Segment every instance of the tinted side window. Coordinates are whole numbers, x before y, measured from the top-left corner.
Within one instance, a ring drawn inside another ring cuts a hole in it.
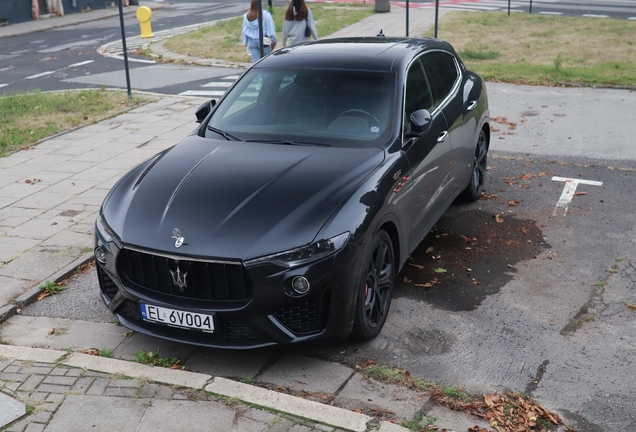
[[[458,74],[454,57],[448,53],[437,51],[426,54],[422,58],[428,72],[431,78],[431,83],[435,91],[435,105],[438,106],[450,93],[458,77]]]
[[[429,82],[420,59],[416,59],[411,65],[407,74],[405,102],[404,123],[405,127],[408,128],[409,122],[409,116],[414,112],[420,109],[425,109],[432,111],[434,107],[432,93]]]

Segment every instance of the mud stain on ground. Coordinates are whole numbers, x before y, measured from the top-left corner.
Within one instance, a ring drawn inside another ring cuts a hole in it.
[[[476,309],[487,296],[497,293],[508,282],[512,279],[516,271],[515,265],[521,261],[533,259],[543,250],[549,247],[545,242],[541,231],[534,221],[503,215],[498,216],[481,210],[465,210],[458,206],[452,206],[414,252],[396,278],[395,297],[404,297],[420,300],[439,308],[451,311],[471,311]]]

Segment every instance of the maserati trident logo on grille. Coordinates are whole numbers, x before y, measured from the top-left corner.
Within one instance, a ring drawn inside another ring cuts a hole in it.
[[[179,229],[175,228],[174,227],[172,238],[175,239],[175,247],[177,248],[181,247],[184,243],[185,239],[181,234]]]
[[[186,287],[187,289],[186,275],[187,277],[188,272],[181,272],[178,265],[178,261],[176,271],[174,271],[170,270],[170,271],[172,278],[173,284],[179,288],[179,290],[183,292]]]

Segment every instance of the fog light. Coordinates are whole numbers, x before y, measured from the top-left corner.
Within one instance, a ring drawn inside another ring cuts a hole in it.
[[[95,250],[95,258],[102,264],[106,264],[106,254],[105,250],[101,247],[97,247]]]
[[[302,295],[305,294],[309,291],[310,287],[309,281],[304,277],[300,276],[297,276],[292,279],[291,286],[295,293]]]

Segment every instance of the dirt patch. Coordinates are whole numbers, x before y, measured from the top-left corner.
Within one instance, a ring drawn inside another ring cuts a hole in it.
[[[412,255],[396,279],[395,296],[412,298],[424,301],[436,307],[452,311],[474,311],[488,295],[498,293],[502,286],[511,280],[516,271],[515,265],[521,261],[533,259],[543,250],[550,247],[544,241],[542,233],[534,221],[477,210],[459,211],[459,206],[452,206]]]

